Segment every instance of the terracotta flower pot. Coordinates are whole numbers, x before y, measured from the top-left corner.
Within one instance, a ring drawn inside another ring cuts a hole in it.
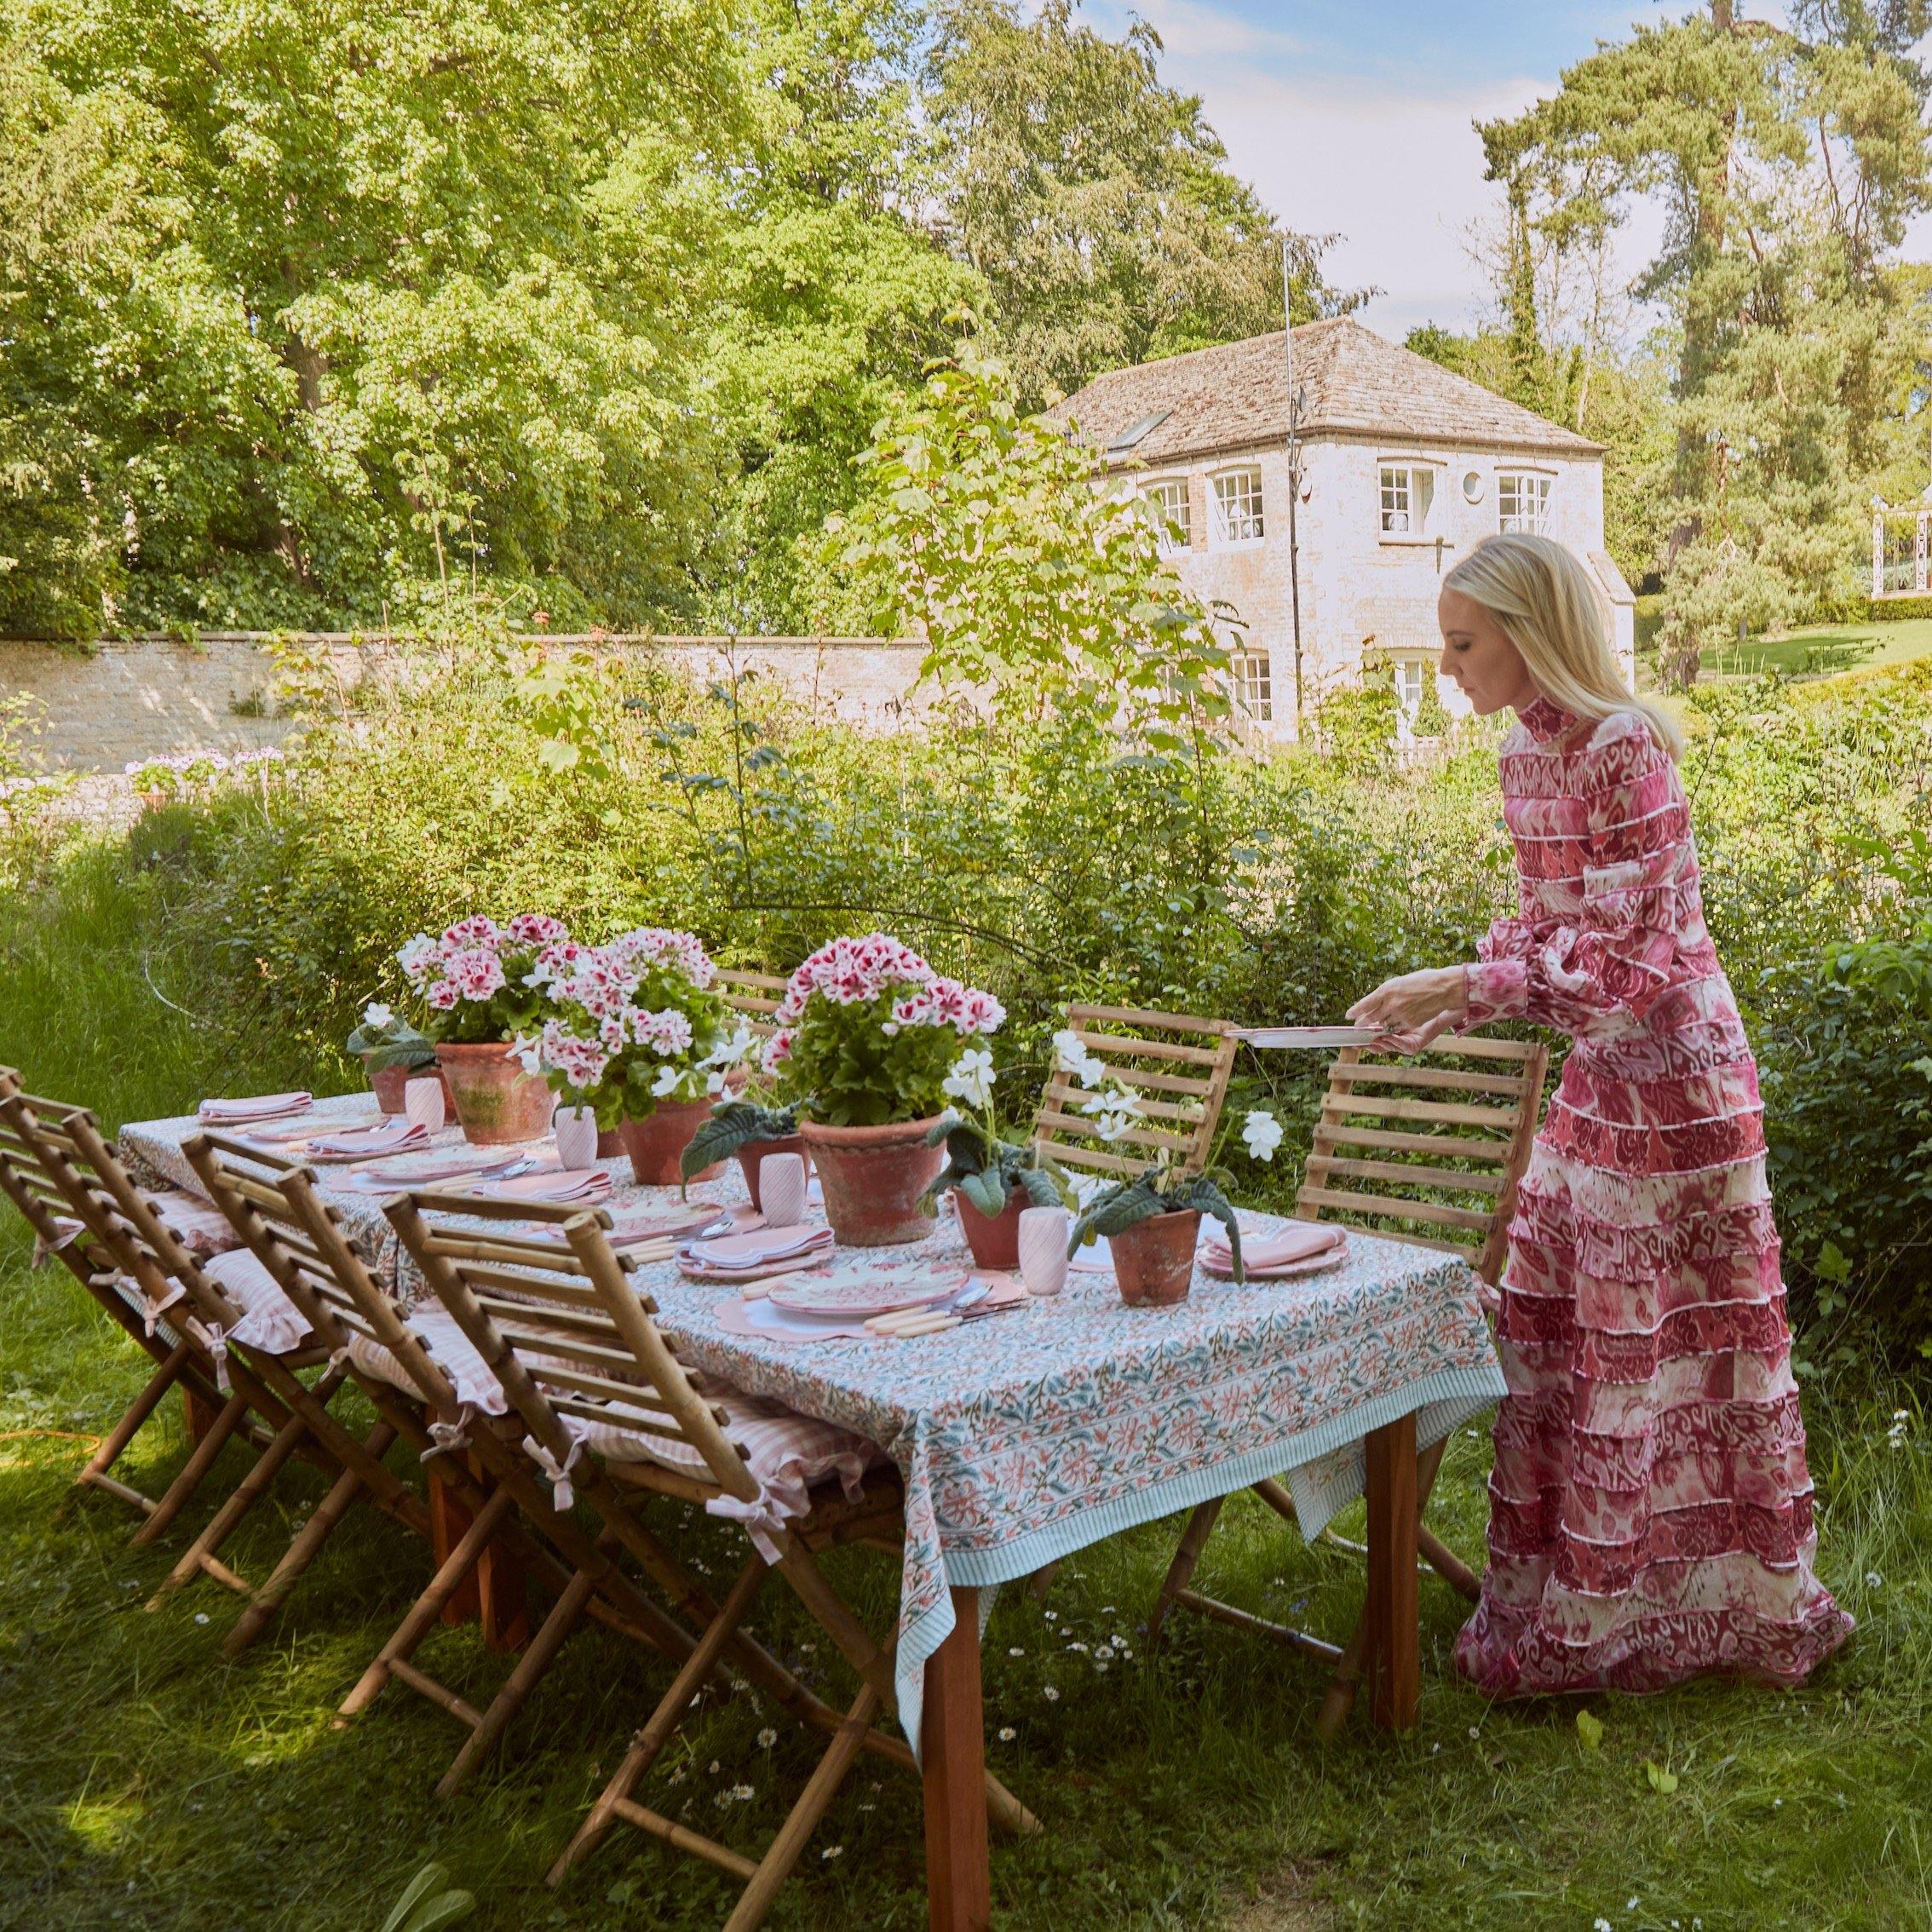
[[[946,1164],[945,1147],[924,1145],[936,1118],[877,1126],[838,1127],[808,1121],[801,1123],[800,1134],[820,1180],[827,1220],[839,1245],[858,1247],[893,1245],[923,1239],[932,1233],[934,1222],[919,1209],[919,1199]]]
[[[768,1155],[796,1152],[803,1156],[808,1178],[812,1171],[812,1159],[801,1134],[747,1141],[738,1152],[736,1157],[745,1179],[752,1208],[762,1211],[759,1182],[759,1163]]]
[[[958,1220],[976,1265],[982,1269],[1011,1272],[1018,1270],[1020,1216],[1031,1203],[1024,1189],[1016,1187],[1009,1192],[1004,1209],[998,1216],[986,1216],[963,1192],[956,1192],[954,1197]]]
[[[681,1161],[685,1148],[710,1115],[711,1103],[707,1098],[688,1102],[660,1101],[647,1119],[621,1121],[618,1130],[624,1151],[630,1159],[635,1182],[642,1186],[676,1187],[681,1182]],[[710,1180],[722,1171],[722,1163],[715,1163],[690,1177],[693,1181]]]
[[[608,1130],[600,1129],[597,1138],[596,1158],[601,1160],[618,1158],[624,1150],[620,1129],[612,1128]]]
[[[482,1146],[514,1144],[540,1139],[548,1132],[555,1099],[542,1077],[526,1073],[517,1060],[510,1056],[506,1043],[460,1044],[445,1042],[437,1046],[438,1062],[457,1119],[469,1144]]]
[[[1108,1239],[1122,1300],[1129,1307],[1166,1307],[1186,1299],[1190,1290],[1201,1216],[1198,1210],[1157,1213]]]
[[[404,1088],[413,1070],[400,1063],[377,1069],[370,1065],[367,1055],[364,1059],[368,1082],[383,1115],[400,1115],[404,1110]]]
[[[380,1069],[371,1068],[367,1054],[361,1056],[371,1090],[377,1100],[381,1112],[384,1116],[402,1114],[405,1110],[404,1090],[411,1078],[437,1077],[444,1086],[446,1118],[455,1118],[453,1097],[440,1067],[411,1067],[400,1063]]]

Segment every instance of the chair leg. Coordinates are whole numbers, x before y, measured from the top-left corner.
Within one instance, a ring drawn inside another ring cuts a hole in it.
[[[202,1573],[205,1560],[213,1556],[242,1518],[267,1492],[274,1477],[290,1458],[306,1433],[306,1426],[296,1417],[285,1425],[162,1584],[146,1607],[149,1611],[158,1610],[166,1595]]]
[[[96,1486],[124,1500],[135,1497],[144,1514],[151,1514],[156,1504],[128,1486],[107,1477],[107,1473],[182,1373],[192,1354],[192,1343],[185,1338],[174,1348],[129,1406],[113,1430],[75,1477],[75,1486]]]
[[[1027,1586],[1036,1602],[1044,1602],[1063,1561],[1057,1559],[1043,1566],[1032,1573],[1027,1580]]]
[[[399,1664],[406,1664],[438,1621],[445,1604],[458,1589],[514,1508],[515,1500],[507,1489],[498,1487],[489,1495],[465,1532],[339,1708],[334,1723],[339,1729],[376,1699]]]
[[[1159,1643],[1167,1612],[1180,1591],[1187,1587],[1205,1543],[1215,1525],[1225,1499],[1216,1498],[1200,1504],[1192,1514],[1148,1620],[1147,1642],[1150,1649]]]
[[[881,1704],[877,1694],[870,1685],[862,1685],[840,1728],[726,1923],[725,1932],[751,1932],[764,1921],[776,1892],[792,1870],[855,1759]]]
[[[589,1856],[630,1802],[633,1791],[713,1672],[762,1586],[768,1568],[762,1558],[754,1555],[740,1573],[719,1610],[642,1728],[637,1733],[624,1761],[566,1849],[549,1871],[546,1883],[558,1886],[573,1865]]]
[[[345,1468],[325,1498],[300,1530],[273,1573],[256,1592],[221,1645],[221,1653],[231,1660],[248,1647],[266,1627],[348,1510],[365,1495],[365,1484],[358,1470]],[[379,1458],[394,1440],[396,1431],[384,1421],[373,1428],[362,1445],[370,1455]]]
[[[436,1787],[436,1796],[446,1800],[456,1795],[474,1768],[486,1756],[549,1667],[559,1648],[578,1622],[595,1587],[595,1579],[580,1569],[571,1578],[512,1671]]]
[[[227,1440],[244,1421],[250,1406],[249,1396],[239,1392],[229,1398],[213,1425],[204,1435],[186,1464],[130,1540],[138,1546],[156,1541],[193,1494]]]

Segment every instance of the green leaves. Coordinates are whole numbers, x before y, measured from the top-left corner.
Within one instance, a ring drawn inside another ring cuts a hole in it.
[[[474,1911],[475,1901],[469,1891],[447,1889],[448,1868],[432,1861],[419,1870],[383,1923],[380,1932],[436,1932],[466,1918]]]
[[[1579,1708],[1575,1716],[1575,1728],[1579,1742],[1584,1749],[1594,1752],[1600,1750],[1604,1736],[1604,1727],[1601,1721],[1587,1710]]]

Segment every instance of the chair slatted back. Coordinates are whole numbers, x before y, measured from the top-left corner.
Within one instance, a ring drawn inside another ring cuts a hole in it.
[[[6,1103],[17,1101],[29,1109],[51,1106],[26,1095],[15,1070],[0,1066],[0,1188],[21,1215],[43,1251],[59,1255],[84,1280],[94,1271],[73,1249],[91,1250],[99,1238],[81,1217],[26,1129],[19,1107],[10,1111]],[[73,1237],[73,1223],[80,1222],[81,1235]]]
[[[1383,1236],[1463,1256],[1492,1285],[1500,1276],[1515,1193],[1537,1128],[1549,1051],[1539,1045],[1470,1035],[1400,1058],[1364,1058],[1364,1049],[1343,1049],[1331,1066],[1296,1210],[1300,1219],[1344,1219]]]
[[[699,1454],[719,1489],[749,1500],[758,1486],[721,1427],[722,1417],[699,1393],[654,1322],[655,1303],[631,1283],[632,1261],[610,1246],[608,1212],[564,1204],[500,1203],[434,1190],[416,1190],[384,1204],[384,1210],[434,1296],[473,1343],[538,1442],[560,1460],[574,1448],[573,1424],[594,1422],[687,1444]],[[433,1216],[543,1224],[545,1235],[458,1226]]]
[[[241,1314],[204,1271],[196,1258],[162,1219],[129,1176],[88,1109],[16,1091],[0,1098],[0,1113],[18,1139],[32,1147],[37,1164],[83,1223],[107,1260],[135,1286],[151,1312],[176,1301],[175,1284],[202,1319],[233,1326]]]
[[[777,1030],[773,1018],[787,983],[784,976],[734,969],[719,969],[717,980],[726,1003],[747,1019],[755,1037],[763,1039]]]
[[[1045,1084],[1035,1132],[1035,1154],[1073,1167],[1105,1175],[1138,1175],[1164,1153],[1172,1154],[1187,1171],[1199,1172],[1210,1161],[1238,1045],[1231,1021],[1149,1010],[1076,1003],[1067,1008],[1068,1027],[1118,1080],[1140,1095],[1142,1116],[1117,1141],[1105,1144],[1095,1132],[1095,1118],[1079,1111],[1094,1094],[1067,1070],[1055,1067]]]
[[[184,1153],[215,1202],[331,1352],[346,1346],[353,1334],[375,1343],[397,1356],[416,1375],[415,1356],[430,1362],[389,1296],[380,1287],[344,1233],[338,1214],[320,1195],[312,1167],[221,1133],[200,1133],[184,1143]],[[453,1391],[431,1363],[426,1395],[456,1405]]]

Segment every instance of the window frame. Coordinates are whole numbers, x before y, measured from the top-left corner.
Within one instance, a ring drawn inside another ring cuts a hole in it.
[[[1548,536],[1550,532],[1556,476],[1554,471],[1534,465],[1517,464],[1495,471],[1495,527],[1499,533],[1513,532]],[[1535,522],[1526,524],[1520,511],[1506,515],[1504,506],[1506,487],[1520,503],[1524,484],[1541,485],[1538,514]]]
[[[1159,492],[1178,492],[1180,515],[1166,515],[1164,502],[1162,498],[1162,514],[1153,520],[1160,555],[1164,557],[1184,555],[1193,549],[1192,497],[1190,480],[1187,475],[1155,477],[1141,484],[1138,493],[1143,504],[1154,505]],[[1170,526],[1177,526],[1181,535],[1177,543],[1170,533]]]
[[[1243,644],[1233,647],[1230,665],[1230,676],[1234,699],[1251,720],[1261,724],[1273,723],[1272,655],[1268,647]]]
[[[1444,460],[1400,454],[1377,456],[1376,517],[1378,543],[1394,546],[1430,546],[1452,541],[1440,526],[1447,497],[1448,467]],[[1429,501],[1423,513],[1423,527],[1414,528],[1417,476],[1427,476]],[[1405,506],[1398,509],[1389,502],[1390,476],[1400,474]],[[1386,518],[1397,513],[1409,519],[1412,527],[1399,532],[1387,527]]]
[[[1261,463],[1250,461],[1210,472],[1208,477],[1209,549],[1218,551],[1250,549],[1262,546],[1266,541],[1265,490]],[[1222,494],[1222,485],[1251,478],[1251,510],[1246,513],[1254,526],[1252,534],[1240,537],[1230,536],[1228,506]]]

